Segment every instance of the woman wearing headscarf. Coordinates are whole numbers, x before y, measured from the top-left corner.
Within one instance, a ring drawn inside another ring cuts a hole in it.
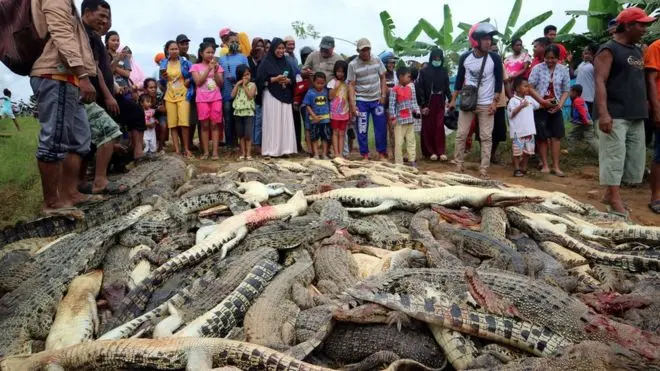
[[[285,45],[281,38],[274,38],[271,43],[270,51],[258,68],[257,81],[259,92],[262,96],[263,114],[262,143],[262,155],[276,157],[292,154],[297,152],[296,140],[292,110],[294,81],[294,71],[285,56]]]
[[[445,142],[444,116],[446,103],[451,97],[450,85],[448,73],[444,66],[444,55],[441,49],[433,47],[429,59],[429,64],[421,70],[416,85],[417,98],[422,114],[421,148],[423,156],[435,161],[439,159],[443,161],[447,161]]]
[[[264,40],[260,37],[255,37],[252,41],[250,56],[248,58],[248,62],[253,80],[256,81],[258,68],[265,55],[265,45]],[[252,143],[259,148],[261,146],[262,132],[262,96],[258,93],[255,99],[255,121],[253,126]]]

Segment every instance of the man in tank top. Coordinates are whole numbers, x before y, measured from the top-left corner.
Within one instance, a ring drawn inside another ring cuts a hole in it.
[[[655,21],[655,17],[649,17],[641,8],[631,7],[622,11],[616,19],[618,25],[613,39],[602,45],[596,56],[594,65],[596,90],[595,115],[597,119],[599,131],[599,150],[600,184],[607,187],[603,202],[607,204],[611,213],[627,216],[626,208],[620,194],[620,183],[637,184],[642,182],[645,165],[645,142],[644,121],[648,116],[643,57],[641,51],[636,45],[644,35],[649,24]]]

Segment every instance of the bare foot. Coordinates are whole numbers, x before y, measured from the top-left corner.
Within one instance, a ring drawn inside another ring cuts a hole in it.
[[[76,220],[84,220],[84,212],[78,208],[70,206],[68,207],[49,207],[43,206],[41,210],[41,214],[47,217],[60,216]]]

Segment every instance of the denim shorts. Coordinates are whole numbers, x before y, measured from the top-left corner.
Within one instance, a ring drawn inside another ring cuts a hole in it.
[[[81,156],[85,156],[90,151],[91,139],[91,133],[84,105],[80,101],[80,93],[78,87],[66,82],[37,77],[31,77],[30,83],[37,100],[37,110],[39,114],[38,120],[41,127],[39,135],[36,157],[39,161],[48,162],[55,162],[63,160],[69,153],[76,153]]]

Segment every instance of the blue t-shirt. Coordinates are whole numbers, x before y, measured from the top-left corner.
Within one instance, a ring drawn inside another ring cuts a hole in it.
[[[248,65],[247,57],[239,53],[231,55],[228,54],[220,58],[220,64],[224,71],[224,83],[222,89],[222,94],[223,100],[227,101],[231,100],[231,93],[233,89],[234,85],[237,80],[236,71],[237,67],[242,64]]]
[[[328,90],[325,88],[320,92],[313,88],[308,90],[303,101],[303,106],[307,106],[311,107],[315,115],[316,115],[321,119],[319,123],[324,124],[330,123],[330,107],[328,94]],[[308,119],[311,123],[311,117],[308,117]]]

